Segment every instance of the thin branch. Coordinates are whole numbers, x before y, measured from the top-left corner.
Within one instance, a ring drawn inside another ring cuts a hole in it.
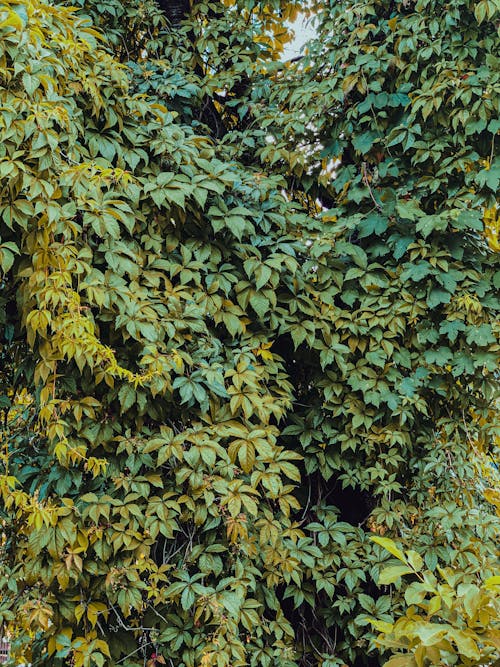
[[[368,179],[367,168],[366,162],[363,162],[361,166],[362,174],[363,181],[369,190],[370,196],[374,204],[379,211],[383,210],[382,209],[381,205],[379,204],[375,198]]]

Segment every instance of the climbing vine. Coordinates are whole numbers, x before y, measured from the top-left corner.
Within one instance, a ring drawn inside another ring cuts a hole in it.
[[[393,667],[446,659],[446,664],[486,664],[498,644],[497,517],[496,405],[498,350],[498,129],[497,1],[313,3],[307,8],[318,30],[301,57],[287,62],[284,50],[303,2],[243,0],[160,4],[152,1],[49,3],[44,0],[5,0],[0,7],[0,474],[1,516],[0,619],[12,639],[12,657],[42,666],[299,667],[383,664],[394,648]]]

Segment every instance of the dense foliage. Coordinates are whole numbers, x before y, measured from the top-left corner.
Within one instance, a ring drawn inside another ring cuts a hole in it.
[[[378,639],[383,645],[401,650],[386,663],[386,667],[415,667],[427,663],[435,665],[466,664],[491,664],[498,654],[499,640],[497,627],[500,614],[500,601],[498,597],[499,576],[493,576],[480,583],[471,581],[465,572],[454,567],[438,568],[436,574],[424,568],[424,561],[418,552],[409,549],[405,554],[388,538],[373,537],[374,541],[382,545],[403,564],[389,567],[381,572],[378,583],[385,585],[393,583],[403,576],[412,574],[414,581],[405,589],[404,598],[408,607],[406,614],[397,619],[396,623],[374,620],[375,627],[382,631]]]
[[[283,62],[286,26],[304,3],[273,0],[79,2],[78,8],[40,0],[4,0],[0,7],[0,368],[2,534],[0,616],[14,637],[14,653],[38,666],[286,667],[376,665],[388,658],[379,647],[400,649],[391,666],[487,664],[499,643],[495,492],[498,476],[494,458],[498,347],[498,190],[500,167],[495,145],[499,130],[498,0],[318,2],[312,7],[318,33],[301,59]]]

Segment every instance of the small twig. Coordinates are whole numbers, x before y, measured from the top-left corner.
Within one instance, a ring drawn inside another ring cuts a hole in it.
[[[115,614],[117,620],[122,629],[128,632],[138,632],[136,631],[149,632],[153,631],[157,628],[151,627],[139,626],[135,627],[126,625],[118,612],[114,604],[110,602],[112,608]]]
[[[60,149],[59,152],[63,159],[67,161],[67,162],[76,166],[78,166],[81,164],[68,156],[65,152]]]
[[[150,604],[148,604],[148,606],[153,612],[155,614],[168,625],[169,623],[167,619],[161,614]]]
[[[306,505],[301,517],[300,521],[303,522],[309,509],[311,498],[312,489],[312,485],[310,483],[308,486],[308,496]]]
[[[363,181],[367,187],[369,191],[371,199],[378,210],[381,211],[382,209],[381,205],[379,204],[375,198],[368,179],[366,162],[363,162],[361,166],[362,174]]]
[[[153,645],[156,643],[152,641],[150,641],[136,649],[121,659],[116,662],[116,664],[118,664],[122,663],[129,658],[135,654],[142,650],[147,646]]]

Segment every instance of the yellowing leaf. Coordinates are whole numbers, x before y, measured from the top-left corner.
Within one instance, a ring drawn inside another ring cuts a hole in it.
[[[383,621],[375,619],[370,619],[370,623],[372,624],[374,628],[380,632],[385,634],[389,634],[393,631],[394,625],[385,621]]]
[[[485,588],[492,590],[496,589],[496,588],[500,587],[500,575],[496,575],[486,579],[484,583]]]
[[[408,562],[402,551],[400,550],[392,539],[378,536],[370,536],[371,540],[381,546],[399,560],[405,563]]]
[[[0,23],[0,28],[7,27],[12,27],[20,31],[24,29],[24,24],[22,19],[17,13],[13,11],[9,11],[8,17]]]
[[[408,653],[403,655],[398,655],[391,657],[388,661],[384,663],[384,667],[417,667],[417,662],[412,654]]]
[[[397,16],[396,16],[389,20],[388,21],[388,25],[392,32],[394,32],[396,29],[398,19]]]
[[[378,583],[380,585],[388,585],[394,583],[404,575],[413,573],[413,569],[404,565],[398,565],[386,568],[382,570],[379,576]]]

